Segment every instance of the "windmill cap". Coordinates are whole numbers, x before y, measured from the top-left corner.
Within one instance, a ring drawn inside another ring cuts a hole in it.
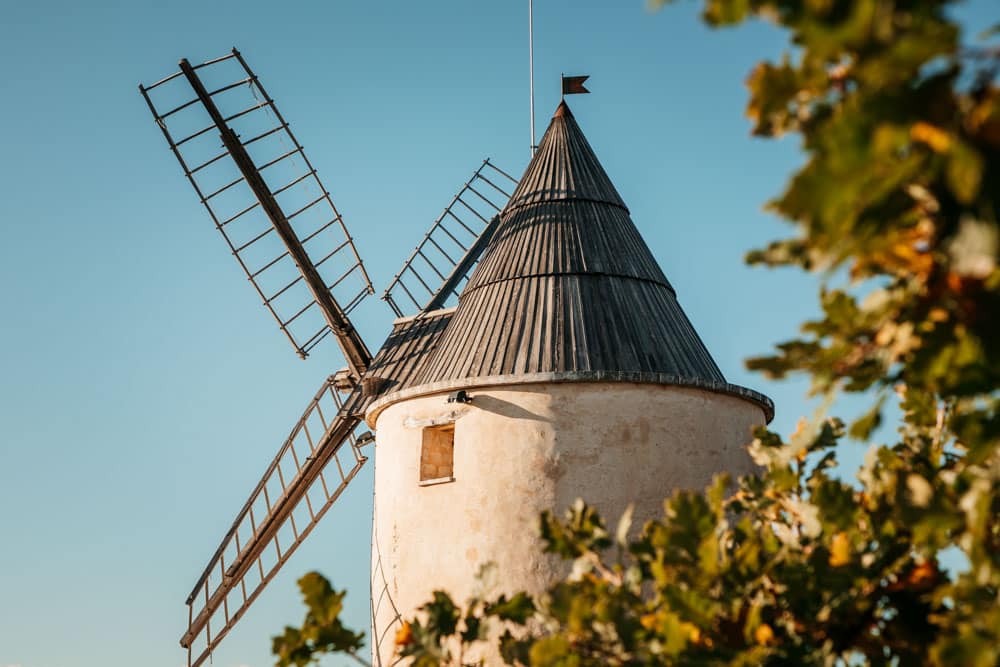
[[[387,404],[424,394],[486,386],[560,382],[621,382],[690,387],[733,396],[759,405],[769,422],[774,406],[766,396],[728,383],[676,299],[675,292],[635,226],[624,203],[566,104],[561,103],[483,252],[461,295],[456,310],[409,343],[423,348],[411,374],[392,391],[376,399],[368,413],[370,423]]]

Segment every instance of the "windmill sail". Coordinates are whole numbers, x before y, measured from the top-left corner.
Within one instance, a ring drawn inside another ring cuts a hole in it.
[[[367,459],[360,453],[355,431],[362,419],[349,408],[355,396],[342,401],[332,376],[323,383],[242,508],[186,600],[189,611],[189,626],[181,639],[181,645],[188,649],[189,667],[197,667],[203,663],[355,477]]]
[[[500,212],[509,200],[517,180],[486,159],[473,174],[434,223],[382,295],[398,317],[427,312],[444,307],[450,298],[458,294],[487,242]]]
[[[253,287],[299,355],[304,358],[328,333],[334,333],[354,377],[345,383],[339,374],[323,383],[245,503],[186,600],[189,624],[180,642],[188,651],[188,667],[197,667],[205,661],[355,477],[365,462],[355,435],[365,408],[378,395],[409,380],[418,367],[413,353],[432,349],[451,316],[441,309],[459,290],[483,249],[499,213],[511,196],[516,180],[486,160],[452,200],[393,281],[383,297],[398,315],[404,314],[395,301],[405,295],[421,314],[437,309],[437,314],[406,323],[399,322],[374,361],[348,316],[373,287],[342,218],[286,121],[238,50],[228,55],[196,66],[182,59],[179,72],[140,90],[183,171]],[[337,391],[348,387],[351,392],[343,401]]]
[[[239,52],[233,48],[232,54],[195,66],[182,59],[179,71],[152,85],[139,88],[182,169],[259,296],[301,358],[329,333],[333,332],[355,376],[361,377],[372,357],[347,316],[374,289],[341,216],[287,122]]]

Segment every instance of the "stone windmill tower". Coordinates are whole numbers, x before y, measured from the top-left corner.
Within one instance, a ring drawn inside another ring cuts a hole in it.
[[[481,564],[495,563],[506,587],[539,592],[557,573],[541,553],[533,532],[538,513],[584,497],[610,517],[634,502],[638,519],[655,515],[672,489],[702,487],[716,471],[747,472],[751,464],[742,447],[752,426],[770,420],[773,408],[769,398],[727,383],[678,303],[676,294],[640,236],[625,206],[565,103],[560,104],[526,172],[519,182],[486,159],[439,217],[382,296],[397,316],[387,340],[373,356],[349,317],[357,304],[374,290],[343,219],[291,129],[240,53],[236,51],[196,66],[182,59],[180,70],[140,90],[185,175],[268,311],[302,359],[328,335],[337,341],[347,366],[325,380],[249,495],[187,598],[187,627],[181,639],[191,667],[204,663],[369,460],[364,448],[377,442],[372,550],[372,647],[377,665],[392,662],[394,627],[442,587],[461,600],[472,591]],[[398,304],[408,299],[416,312],[407,315]]]
[[[581,495],[610,517],[618,515],[633,501],[638,517],[649,518],[661,512],[663,498],[676,488],[700,488],[717,472],[748,473],[752,464],[743,448],[752,427],[772,418],[772,403],[759,393],[727,383],[677,301],[677,296],[629,217],[629,211],[597,159],[565,102],[557,109],[535,155],[505,209],[455,309],[428,313],[424,320],[397,323],[396,336],[414,328],[413,373],[370,405],[365,418],[377,434],[372,576],[376,652],[384,665],[393,652],[391,628],[427,600],[435,588],[445,588],[460,600],[472,593],[479,564],[493,561],[506,588],[539,592],[556,575],[542,556],[534,525],[541,510],[565,507]]]

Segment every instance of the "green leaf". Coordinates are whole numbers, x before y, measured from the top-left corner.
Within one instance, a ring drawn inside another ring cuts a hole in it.
[[[982,156],[974,149],[962,141],[954,141],[948,155],[946,172],[948,185],[952,192],[959,201],[967,204],[972,202],[979,193],[982,180],[984,165]]]
[[[534,667],[579,667],[583,664],[580,657],[572,652],[571,646],[566,638],[559,636],[554,636],[541,639],[532,645],[529,653],[530,665]]]
[[[426,615],[426,622],[423,627],[437,640],[453,635],[456,631],[460,613],[458,608],[447,593],[438,589],[432,593],[432,600],[420,608]]]
[[[333,653],[354,653],[364,646],[364,633],[357,633],[345,627],[339,617],[343,609],[344,592],[335,590],[327,579],[318,573],[310,572],[299,579],[298,583],[307,612],[301,628],[285,627],[283,634],[272,638],[272,652],[277,658],[276,667],[302,667],[314,661],[318,656]]]
[[[855,440],[863,441],[867,441],[873,431],[878,428],[882,421],[882,410],[885,399],[885,396],[881,396],[873,407],[859,418],[852,423],[848,431],[848,435]]]
[[[486,606],[485,614],[521,625],[535,612],[536,608],[531,596],[523,592],[518,592],[509,599],[503,594],[493,603]]]
[[[706,22],[714,26],[730,25],[738,23],[744,20],[749,12],[750,6],[749,0],[707,0],[703,16]]]

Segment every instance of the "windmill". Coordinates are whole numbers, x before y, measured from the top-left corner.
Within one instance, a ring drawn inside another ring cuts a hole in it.
[[[717,470],[747,471],[751,465],[741,448],[749,428],[773,417],[773,404],[762,394],[727,383],[677,302],[676,294],[632,222],[625,206],[565,103],[561,103],[520,181],[486,159],[438,217],[381,296],[396,316],[386,342],[373,356],[349,319],[356,305],[375,291],[348,230],[301,145],[243,56],[236,51],[196,66],[182,59],[179,71],[140,90],[184,173],[264,305],[301,358],[332,333],[348,366],[325,379],[238,514],[187,598],[188,627],[181,639],[190,667],[202,665],[367,462],[363,448],[376,440],[365,424],[378,434],[372,554],[372,644],[376,664],[392,662],[392,628],[422,602],[435,584],[462,596],[472,590],[478,565],[490,561],[502,569],[507,586],[538,591],[557,574],[556,564],[527,555],[539,552],[530,525],[539,511],[585,495],[611,514],[635,500],[639,517],[655,514],[670,488],[701,485]]]

